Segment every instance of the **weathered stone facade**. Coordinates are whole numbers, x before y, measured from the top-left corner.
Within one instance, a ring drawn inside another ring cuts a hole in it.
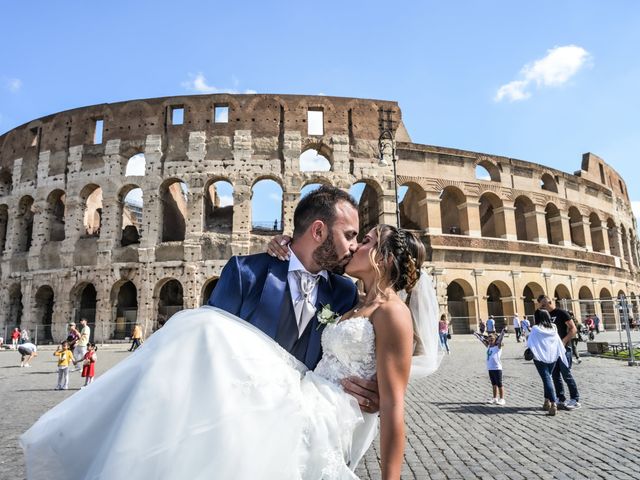
[[[412,143],[402,123],[401,112],[396,102],[344,98],[282,95],[219,95],[160,98],[99,105],[53,114],[16,128],[0,136],[0,244],[3,248],[0,293],[0,325],[40,326],[41,339],[64,337],[67,321],[86,315],[96,326],[96,338],[128,335],[126,321],[139,321],[150,331],[175,310],[203,304],[228,257],[263,251],[273,232],[251,228],[251,188],[261,179],[272,179],[282,187],[282,230],[291,232],[293,211],[303,186],[312,183],[330,183],[346,190],[359,181],[367,184],[361,199],[361,228],[380,222],[395,224],[394,179],[390,148],[383,148],[386,161],[381,163],[378,140],[383,129],[394,130],[399,185],[409,187],[400,208],[402,226],[420,231],[427,247],[444,309],[448,302],[456,331],[466,331],[490,313],[500,316],[530,310],[529,298],[543,291],[558,297],[574,299],[573,309],[580,311],[579,299],[616,297],[620,292],[636,300],[640,292],[637,231],[624,180],[595,154],[584,154],[581,170],[574,175],[516,159]],[[300,170],[300,154],[314,148],[330,161],[331,171],[309,172]],[[220,210],[210,191],[211,184],[222,179],[233,185],[233,207]],[[134,188],[141,188],[143,201],[140,224],[123,200]],[[130,158],[144,154],[144,175],[125,175]],[[320,131],[310,131],[309,112],[322,112]],[[476,179],[476,166],[487,168],[487,179]],[[215,110],[224,109],[226,116],[216,117]],[[175,110],[184,116],[175,122]]]

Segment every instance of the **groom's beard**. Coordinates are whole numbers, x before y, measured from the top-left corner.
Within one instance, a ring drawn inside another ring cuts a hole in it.
[[[313,260],[323,269],[339,275],[343,275],[347,264],[351,259],[352,255],[350,253],[344,257],[340,258],[336,249],[332,234],[330,231],[327,238],[313,253]]]

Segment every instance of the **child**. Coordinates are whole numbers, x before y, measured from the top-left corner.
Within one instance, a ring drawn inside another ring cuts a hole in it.
[[[502,382],[502,372],[501,355],[502,343],[505,332],[504,328],[497,338],[494,333],[485,338],[477,333],[473,333],[487,348],[487,367],[490,379],[492,384],[493,396],[489,403],[503,406],[506,403],[504,399],[504,388]]]
[[[83,367],[81,375],[83,377],[85,377],[85,387],[93,382],[95,371],[95,363],[97,359],[97,347],[95,343],[88,343],[88,350],[83,359]]]
[[[67,341],[63,341],[56,351],[54,352],[54,356],[58,356],[58,382],[55,390],[68,390],[69,374],[69,366],[73,361],[73,353],[69,349],[69,344]]]

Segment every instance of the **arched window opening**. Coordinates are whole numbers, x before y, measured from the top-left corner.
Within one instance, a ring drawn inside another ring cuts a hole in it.
[[[158,299],[158,315],[157,317],[158,327],[160,327],[176,313],[184,309],[183,296],[183,288],[180,282],[174,278],[164,283],[159,292]]]
[[[186,233],[186,228],[188,189],[186,183],[179,180],[175,180],[167,184],[162,191],[161,199],[162,207],[162,231],[161,242],[184,241]]]
[[[599,298],[602,315],[602,322],[605,329],[617,329],[616,320],[614,300],[609,290],[603,287],[600,292]]]
[[[206,305],[208,302],[218,282],[218,277],[210,279],[204,284],[202,291],[201,301],[201,305]]]
[[[502,238],[506,237],[506,228],[502,200],[497,196],[491,193],[485,193],[480,198],[479,207],[481,230],[481,236],[488,238]]]
[[[475,170],[475,178],[479,180],[486,181],[491,181],[491,176],[488,170],[483,166],[479,164],[477,164]]]
[[[469,284],[463,280],[454,280],[447,287],[447,307],[452,333],[468,333],[475,330],[475,305],[474,301],[468,299],[473,298],[473,290]]]
[[[630,243],[630,255],[634,265],[637,267],[640,266],[639,263],[637,245],[637,239],[633,229],[630,228],[628,232]]]
[[[35,294],[35,317],[37,324],[38,343],[40,343],[53,341],[52,328],[52,323],[54,303],[54,294],[53,290],[50,286],[46,285],[40,287]]]
[[[631,260],[626,230],[623,224],[622,226],[621,224],[620,228],[622,248],[623,258],[630,264],[631,264]]]
[[[400,221],[402,228],[416,230],[423,230],[428,228],[428,220],[426,202],[426,193],[422,187],[411,182],[410,184],[401,186],[398,191],[400,216]]]
[[[122,210],[121,225],[121,246],[126,246],[134,244],[139,244],[142,236],[143,204],[143,192],[141,188],[136,187],[129,190],[121,201]]]
[[[567,287],[562,284],[558,284],[554,291],[554,296],[556,305],[563,309],[568,310],[572,310],[573,308],[571,302],[571,295]],[[579,316],[579,312],[573,312],[578,314]]]
[[[534,282],[528,283],[523,290],[523,301],[525,309],[525,315],[531,319],[532,319],[535,312],[537,303],[537,298],[541,295],[545,293],[541,286]]]
[[[20,327],[22,319],[23,311],[23,304],[22,302],[23,298],[21,289],[21,285],[19,284],[13,284],[9,289],[9,305],[7,321],[7,327]]]
[[[537,234],[537,224],[535,216],[535,207],[533,203],[529,198],[520,196],[514,201],[517,239],[521,241],[535,241]]]
[[[601,220],[595,212],[592,212],[589,217],[591,237],[593,250],[597,252],[604,252],[605,250],[603,228]]]
[[[206,231],[229,232],[233,230],[233,214],[234,210],[233,189],[232,184],[226,181],[217,181],[209,184],[205,191],[205,207],[204,211],[205,219],[204,223]]]
[[[572,245],[576,245],[582,247],[586,246],[584,231],[583,219],[581,214],[576,207],[571,207],[569,210],[570,232]]]
[[[492,283],[488,287],[486,295],[487,308],[489,316],[494,318],[496,325],[496,331],[501,331],[505,325],[503,304],[500,291],[496,285]]]
[[[556,181],[550,174],[546,173],[542,175],[540,182],[540,188],[551,192],[558,193],[558,189]]]
[[[312,148],[303,152],[300,156],[299,161],[300,172],[306,172],[329,171],[331,170],[331,163],[327,157],[321,154],[318,150]]]
[[[482,161],[476,165],[475,170],[475,177],[477,180],[486,181],[500,182],[500,170],[498,166],[488,161]]]
[[[442,192],[440,198],[440,205],[442,232],[448,234],[464,235],[468,234],[468,227],[467,214],[465,206],[466,202],[466,197],[460,190],[454,187],[446,187]]]
[[[579,296],[580,314],[583,322],[589,317],[595,315],[595,303],[591,291],[588,287],[584,286],[579,289]]]
[[[358,239],[359,241],[375,226],[380,222],[380,211],[381,193],[376,186],[367,182],[358,182],[352,185],[349,192],[358,203],[359,225],[359,232]]]
[[[547,239],[549,244],[561,245],[563,241],[562,218],[559,210],[553,203],[549,203],[545,209],[545,221],[547,233]]]
[[[57,241],[61,241],[65,239],[65,228],[66,206],[66,197],[64,191],[56,190],[50,194],[47,200],[47,210],[46,214],[48,218],[48,224],[49,240],[53,242]]]
[[[117,297],[115,327],[113,337],[117,339],[123,339],[131,335],[133,328],[137,322],[138,305],[137,296],[137,288],[131,281],[127,281],[119,287]]]
[[[144,153],[139,153],[129,158],[126,165],[125,172],[125,177],[132,176],[144,176],[146,169],[146,161]]]
[[[252,215],[252,229],[254,233],[265,234],[271,234],[282,231],[283,227],[283,192],[281,186],[275,181],[266,179],[256,182],[252,189],[251,203]]]
[[[11,173],[5,170],[0,175],[0,196],[6,196],[11,194],[12,188],[12,177]]]
[[[35,211],[33,198],[29,196],[25,196],[20,200],[18,212],[17,225],[17,237],[16,252],[28,252],[31,247],[33,239],[33,224]]]
[[[103,210],[102,195],[102,188],[95,186],[87,191],[88,195],[85,197],[84,204],[84,213],[83,217],[84,235],[86,237],[99,237],[101,228]]]
[[[6,245],[6,241],[8,225],[8,205],[0,205],[0,255],[3,255]]]
[[[613,220],[610,217],[607,221],[607,231],[611,255],[620,257],[619,238],[619,234],[618,229]]]
[[[91,329],[91,339],[93,339],[95,332],[95,323],[97,304],[97,292],[95,287],[91,282],[83,286],[74,303],[75,305],[75,320],[77,324],[83,318],[87,320],[87,322]]]

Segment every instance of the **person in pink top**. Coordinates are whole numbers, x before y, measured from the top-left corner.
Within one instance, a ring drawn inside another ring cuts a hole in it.
[[[448,339],[450,338],[449,329],[449,323],[445,314],[442,314],[440,318],[439,325],[439,335],[441,347],[447,351],[447,354],[450,354],[450,349],[448,343]]]

